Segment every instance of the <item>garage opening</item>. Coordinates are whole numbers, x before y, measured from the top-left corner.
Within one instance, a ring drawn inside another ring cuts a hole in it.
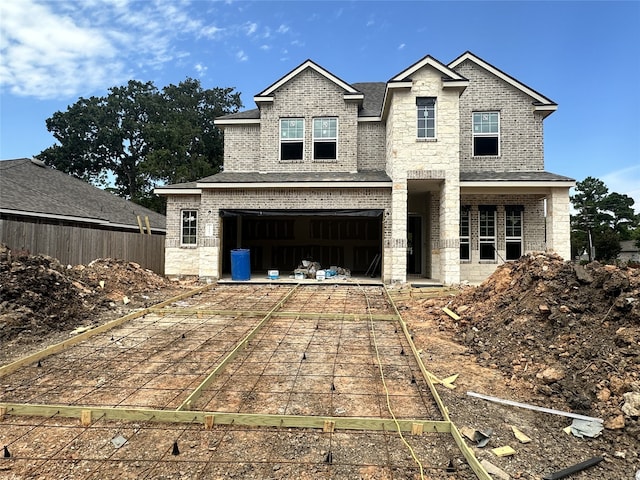
[[[305,260],[317,262],[324,268],[335,266],[349,269],[352,274],[361,275],[366,273],[379,277],[381,262],[374,262],[382,254],[382,226],[383,210],[371,209],[363,210],[253,210],[223,209],[220,213],[222,220],[222,275],[228,275],[231,271],[230,251],[234,248],[250,249],[251,272],[263,274],[272,269],[277,269],[284,275],[289,275]]]

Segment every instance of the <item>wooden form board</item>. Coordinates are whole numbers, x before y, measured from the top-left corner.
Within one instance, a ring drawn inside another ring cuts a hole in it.
[[[201,423],[206,430],[216,425],[230,425],[320,429],[345,430],[397,431],[414,432],[421,428],[423,434],[432,433],[448,433],[452,430],[450,422],[415,419],[402,419],[397,421],[391,418],[302,416],[298,415],[276,415],[218,412],[162,410],[76,406],[8,403],[0,405],[0,409],[6,409],[5,418],[12,415],[27,416],[78,418],[84,426],[86,421],[96,421],[100,419],[145,422],[174,423]]]

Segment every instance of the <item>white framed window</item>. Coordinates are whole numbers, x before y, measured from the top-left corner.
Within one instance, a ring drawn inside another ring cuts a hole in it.
[[[495,206],[489,205],[480,205],[479,210],[479,260],[491,260],[495,261],[496,257],[496,210]]]
[[[468,207],[462,207],[460,213],[460,261],[468,261],[471,259],[470,248],[470,211]]]
[[[313,160],[337,160],[337,147],[338,119],[331,117],[313,118]]]
[[[416,97],[417,119],[417,138],[422,139],[436,139],[436,97]]]
[[[473,112],[473,124],[472,128],[473,142],[473,156],[499,156],[500,152],[499,148],[500,142],[500,117],[499,112],[492,112]]]
[[[280,120],[280,160],[303,160],[304,142],[304,118],[287,118]]]
[[[505,233],[506,255],[506,260],[516,260],[522,256],[523,250],[523,213],[524,207],[520,205],[512,205],[510,206],[505,206]]]
[[[197,210],[181,210],[181,245],[186,246],[193,246],[197,245]]]

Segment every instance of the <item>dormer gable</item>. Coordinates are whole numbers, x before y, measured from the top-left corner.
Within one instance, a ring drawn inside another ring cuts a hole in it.
[[[458,66],[467,61],[472,63],[480,67],[501,80],[527,95],[531,97],[533,106],[535,111],[542,113],[544,117],[552,113],[557,109],[557,104],[550,99],[531,88],[494,66],[485,61],[470,51],[467,51],[448,64],[448,68],[455,70]]]
[[[285,75],[258,94],[254,96],[254,100],[259,107],[261,103],[268,102],[273,102],[274,98],[274,92],[307,69],[313,70],[343,90],[344,90],[344,99],[352,101],[362,101],[364,97],[363,93],[359,91],[349,84],[309,59]]]
[[[430,55],[427,55],[416,62],[409,67],[394,76],[387,82],[382,108],[382,117],[386,116],[393,91],[397,89],[410,89],[413,85],[413,76],[422,69],[428,68],[432,68],[441,75],[443,89],[449,89],[461,92],[468,86],[469,82],[467,79],[452,69],[448,67]]]

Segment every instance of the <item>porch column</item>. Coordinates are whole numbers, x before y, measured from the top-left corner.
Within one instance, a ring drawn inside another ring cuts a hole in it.
[[[459,178],[457,172],[447,174],[440,191],[440,236],[439,240],[441,281],[445,284],[451,285],[460,283],[459,234],[460,208],[460,197]]]
[[[407,260],[406,256],[407,242],[407,216],[408,208],[407,204],[408,196],[407,182],[406,178],[395,179],[393,183],[391,203],[391,235],[390,244],[385,246],[391,260],[390,283],[402,283],[406,282],[406,268]]]
[[[570,200],[567,188],[551,188],[549,195],[547,195],[546,242],[547,251],[556,253],[566,260],[571,259],[570,224]]]

